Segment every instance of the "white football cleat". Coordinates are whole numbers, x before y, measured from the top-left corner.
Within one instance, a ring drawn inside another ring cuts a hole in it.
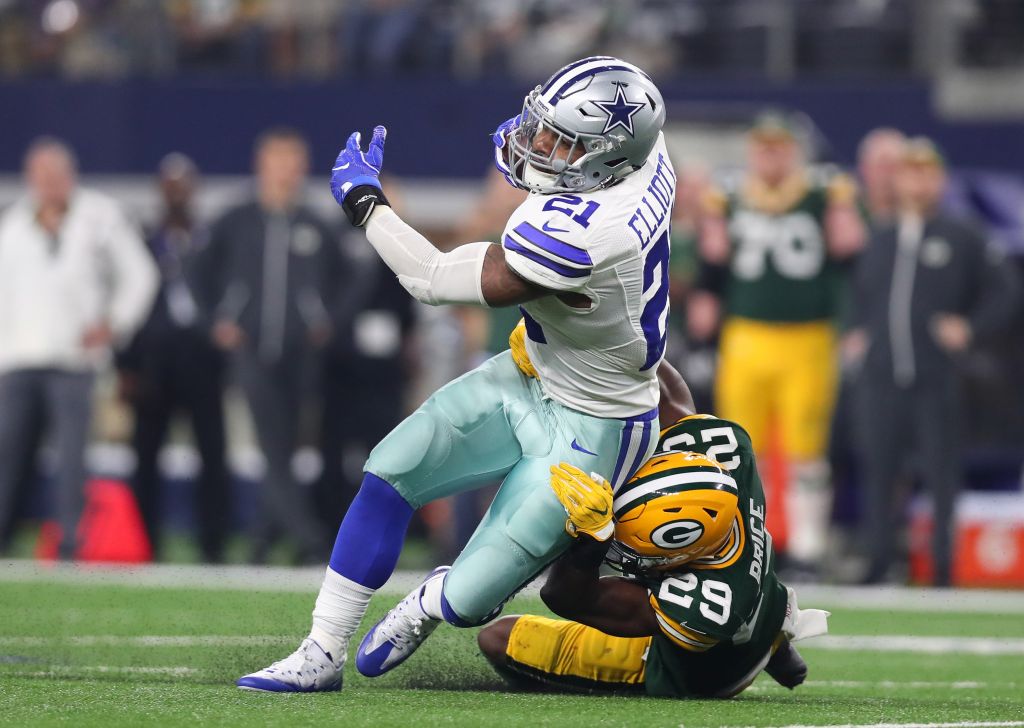
[[[359,646],[356,656],[356,667],[361,674],[368,677],[377,677],[393,669],[410,657],[441,622],[428,616],[422,608],[420,599],[427,583],[435,579],[443,579],[449,570],[450,566],[441,566],[434,569],[421,584],[393,608],[366,635]]]
[[[313,639],[306,637],[296,651],[287,657],[259,671],[243,676],[236,681],[236,686],[244,690],[275,692],[315,692],[338,691],[342,685],[342,671],[346,658],[344,652],[337,661]]]

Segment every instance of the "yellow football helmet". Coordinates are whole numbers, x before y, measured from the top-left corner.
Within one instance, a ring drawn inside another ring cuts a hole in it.
[[[614,538],[608,557],[609,563],[620,570],[637,575],[652,571],[672,569],[717,554],[734,536],[734,525],[739,515],[737,486],[734,478],[716,461],[701,453],[669,451],[655,454],[616,494],[613,505],[616,522]]]

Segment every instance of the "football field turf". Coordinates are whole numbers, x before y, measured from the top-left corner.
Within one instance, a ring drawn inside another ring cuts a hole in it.
[[[799,590],[802,605],[832,609],[830,636],[798,646],[810,665],[809,683],[790,693],[763,676],[744,694],[730,702],[509,693],[476,650],[475,631],[441,627],[408,663],[376,681],[360,677],[349,663],[343,692],[317,695],[275,695],[237,691],[233,679],[288,654],[306,633],[319,576],[316,571],[168,568],[133,571],[41,570],[25,563],[0,563],[0,725],[136,726],[254,725],[423,726],[771,726],[820,725],[1024,726],[1024,595],[1011,593],[957,594],[903,590]],[[409,579],[375,598],[368,618],[377,619],[406,590]],[[545,610],[529,592],[509,605],[505,614]]]

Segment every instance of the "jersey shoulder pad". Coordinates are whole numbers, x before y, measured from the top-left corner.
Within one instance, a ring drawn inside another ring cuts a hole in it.
[[[531,195],[511,216],[503,233],[502,242],[507,263],[515,272],[527,280],[545,288],[562,291],[578,290],[586,284],[592,274],[595,262],[586,240],[585,232],[571,216],[561,211],[557,203],[560,196]]]

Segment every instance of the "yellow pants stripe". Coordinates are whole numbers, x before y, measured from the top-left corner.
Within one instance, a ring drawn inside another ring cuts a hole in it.
[[[645,657],[651,641],[650,637],[634,638],[615,637],[578,623],[531,615],[518,618],[511,632],[506,652],[516,669],[544,682],[575,690],[620,690],[631,687],[642,688],[645,672]]]

